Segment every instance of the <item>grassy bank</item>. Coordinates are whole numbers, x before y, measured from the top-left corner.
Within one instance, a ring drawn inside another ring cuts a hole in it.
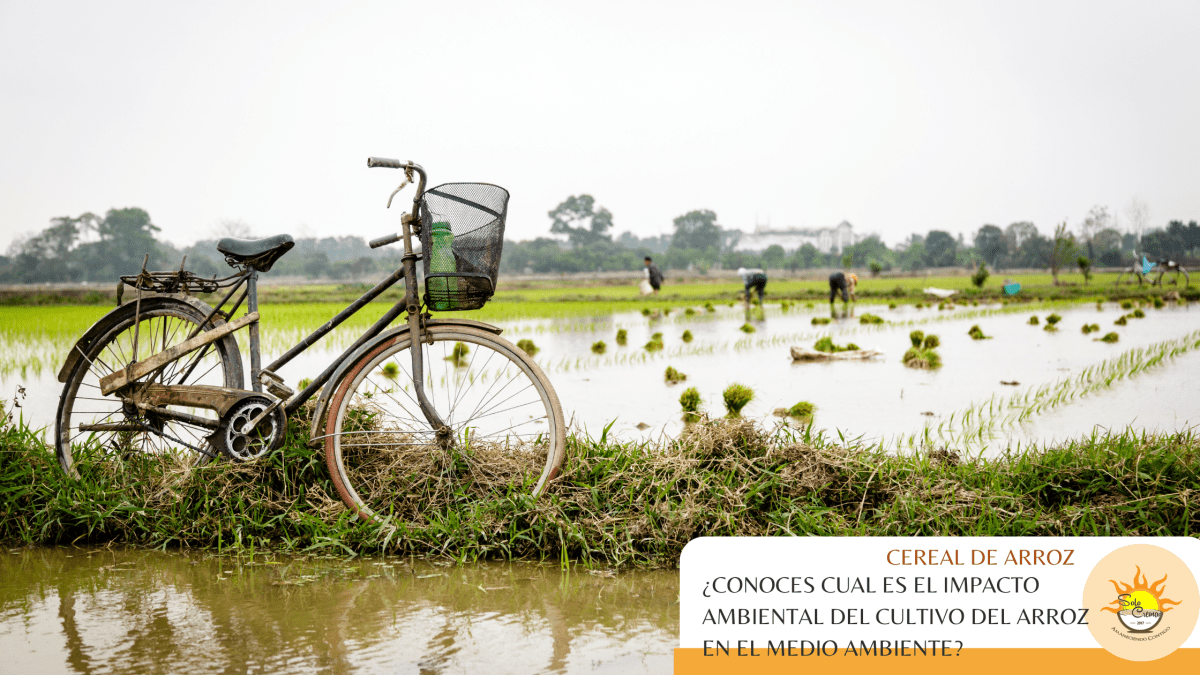
[[[674,566],[685,543],[700,535],[1193,535],[1200,527],[1193,502],[1200,491],[1200,439],[1189,432],[1156,436],[1127,433],[1086,438],[1036,454],[966,462],[943,451],[898,457],[784,430],[768,432],[747,420],[696,423],[674,442],[631,444],[572,436],[564,474],[539,501],[508,488],[522,467],[469,467],[469,461],[432,461],[434,467],[395,500],[405,523],[391,532],[357,523],[334,498],[321,453],[307,448],[304,424],[293,421],[285,446],[256,464],[235,466],[222,462],[189,473],[157,464],[126,480],[86,485],[65,477],[37,434],[17,423],[0,426],[0,538],[8,545],[118,542],[150,547],[264,548],[354,554],[382,551],[446,556],[462,561],[491,557],[563,560],[623,566]]]

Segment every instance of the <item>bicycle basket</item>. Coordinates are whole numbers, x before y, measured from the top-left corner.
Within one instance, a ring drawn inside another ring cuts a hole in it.
[[[425,280],[425,303],[431,310],[442,311],[480,309],[495,292],[501,257],[509,192],[498,186],[479,183],[447,183],[425,191],[420,204],[420,237],[423,251]]]

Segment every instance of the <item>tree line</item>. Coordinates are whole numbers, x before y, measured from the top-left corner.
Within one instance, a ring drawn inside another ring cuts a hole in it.
[[[673,219],[673,233],[642,238],[628,231],[613,239],[614,216],[587,194],[568,197],[548,214],[551,221],[548,236],[528,241],[506,241],[500,267],[505,274],[640,270],[644,256],[652,256],[661,268],[706,270],[751,267],[774,269],[856,268],[878,273],[892,270],[913,271],[948,267],[975,268],[984,263],[995,272],[1008,268],[1062,269],[1131,266],[1136,256],[1193,263],[1200,254],[1200,224],[1172,219],[1165,227],[1140,232],[1119,230],[1116,219],[1105,207],[1094,207],[1076,228],[1063,223],[1044,233],[1031,222],[1017,222],[1004,227],[985,223],[969,240],[938,229],[911,236],[891,249],[875,234],[843,249],[822,254],[811,243],[789,251],[776,244],[762,251],[735,251],[740,231],[723,227],[712,210],[692,210]],[[107,282],[139,270],[146,253],[150,269],[176,269],[186,254],[188,269],[204,276],[225,276],[230,270],[211,238],[180,249],[157,237],[161,231],[145,210],[134,207],[110,210],[102,217],[92,213],[52,219],[47,229],[15,240],[0,260],[0,283]],[[293,251],[276,263],[272,274],[327,279],[358,279],[399,266],[399,252],[394,247],[371,250],[362,236],[299,238]],[[247,236],[245,225],[230,233]]]

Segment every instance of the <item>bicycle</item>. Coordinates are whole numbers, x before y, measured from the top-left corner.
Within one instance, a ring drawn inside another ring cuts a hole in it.
[[[448,183],[426,190],[427,173],[418,164],[369,157],[368,167],[403,169],[406,177],[387,203],[419,174],[412,212],[402,215],[400,232],[370,241],[372,249],[403,241],[401,267],[264,368],[261,364],[257,279],[295,245],[289,234],[258,240],[221,239],[216,246],[237,273],[207,280],[185,270],[186,256],[178,271],[146,272],[120,278],[117,306],[78,339],[57,376],[64,385],[56,419],[56,449],[62,469],[72,476],[111,480],[149,463],[170,461],[192,469],[221,456],[235,462],[255,461],[281,444],[290,418],[316,396],[311,416],[311,442],[323,446],[332,481],[342,500],[364,520],[383,523],[395,515],[389,502],[415,472],[450,467],[468,471],[474,480],[494,480],[489,462],[503,462],[536,497],[557,474],[565,455],[565,422],[555,391],[538,365],[516,346],[499,337],[501,328],[463,318],[433,319],[430,311],[480,309],[495,293],[509,193],[501,187],[482,183]],[[404,281],[405,295],[301,391],[293,391],[276,372],[395,284]],[[241,353],[234,332],[248,331],[251,389],[244,389]],[[194,296],[226,289],[216,308]],[[424,293],[419,293],[416,262],[423,259]],[[125,287],[136,290],[136,298],[122,302]],[[389,327],[403,313],[405,322]],[[245,301],[245,314],[234,318]]]

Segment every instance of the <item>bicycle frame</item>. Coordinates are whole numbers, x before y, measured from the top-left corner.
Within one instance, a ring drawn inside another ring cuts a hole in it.
[[[241,390],[207,387],[200,393],[199,387],[183,385],[160,388],[158,404],[181,403],[173,398],[187,399],[186,404],[217,409],[228,408],[227,402],[253,392],[262,392],[264,373],[269,379],[280,380],[274,372],[302,353],[399,281],[405,280],[405,295],[302,390],[279,402],[289,417],[315,395],[329,380],[343,363],[364,345],[384,331],[401,313],[408,312],[407,320],[414,347],[411,351],[414,390],[423,413],[441,441],[445,441],[450,432],[424,393],[422,351],[418,346],[424,334],[421,311],[415,263],[422,258],[413,251],[411,223],[419,217],[420,202],[426,188],[426,174],[419,165],[409,163],[395,167],[417,172],[420,179],[413,201],[413,211],[402,218],[402,237],[404,248],[400,267],[320,327],[265,367],[261,367],[260,336],[257,291],[258,272],[249,266],[229,279],[235,279],[226,295],[184,342],[101,379],[102,392],[107,395],[132,383],[139,378],[155,373],[165,366],[197,350],[202,350],[182,372],[184,381],[216,340],[244,327],[249,327],[251,371],[251,390]],[[219,312],[232,319],[244,300],[248,300],[246,315],[222,326],[203,330]],[[245,283],[245,290],[227,314],[220,310]],[[172,418],[183,413],[171,413]]]

